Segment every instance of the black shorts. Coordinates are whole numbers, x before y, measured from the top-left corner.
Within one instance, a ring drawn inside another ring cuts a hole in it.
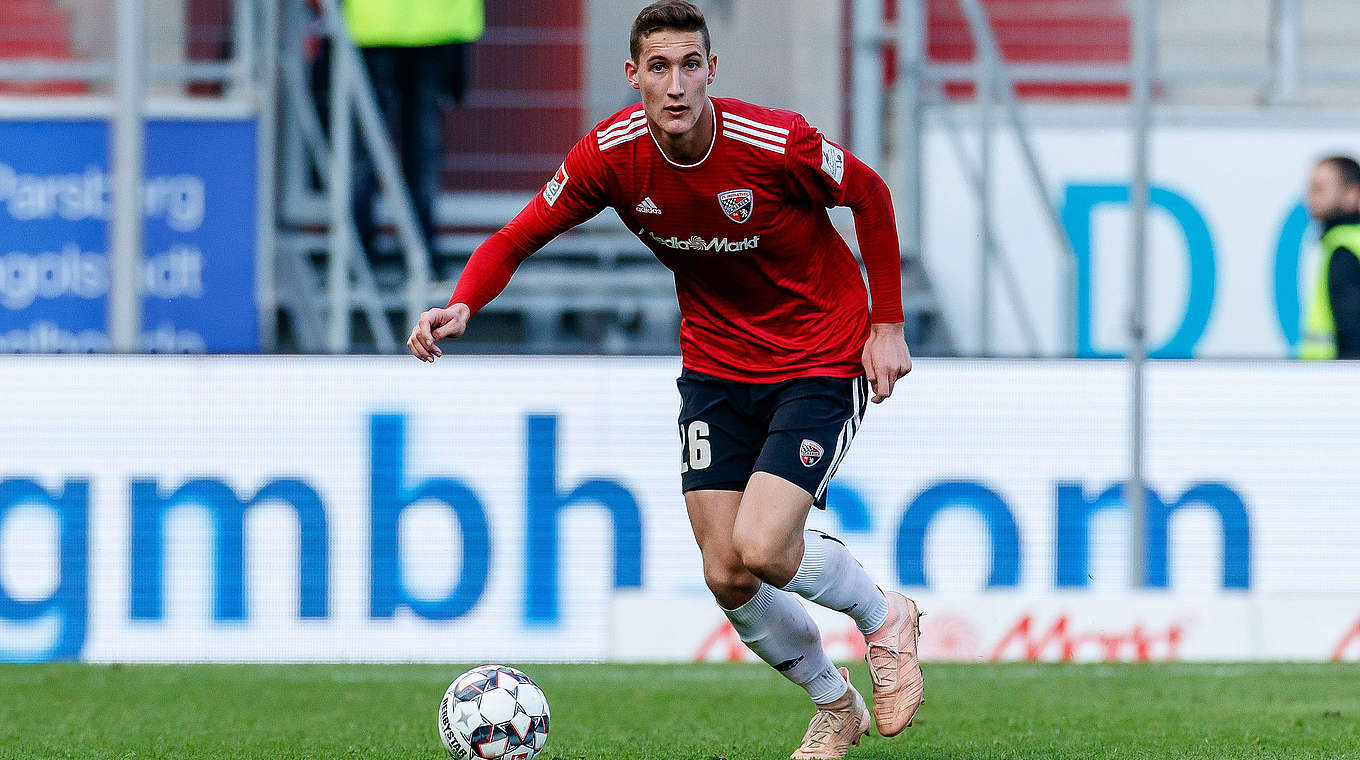
[[[867,406],[868,386],[865,377],[841,378],[808,377],[773,383],[752,383],[726,380],[685,369],[677,382],[682,400],[680,415],[682,490],[745,490],[752,472],[767,472],[796,484],[812,495],[818,508],[825,508],[825,490],[859,427]]]

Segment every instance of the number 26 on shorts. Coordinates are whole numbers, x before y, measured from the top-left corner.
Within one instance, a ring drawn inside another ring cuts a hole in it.
[[[708,468],[712,461],[712,457],[710,441],[706,437],[709,433],[709,427],[707,423],[701,420],[694,420],[687,426],[683,423],[679,424],[682,442],[682,457],[681,474],[687,473],[691,469],[700,470]]]

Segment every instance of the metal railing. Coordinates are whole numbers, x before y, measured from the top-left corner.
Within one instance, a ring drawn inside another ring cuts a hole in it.
[[[402,321],[411,324],[429,304],[434,278],[427,243],[420,230],[410,192],[406,185],[368,73],[348,32],[337,0],[319,0],[316,20],[329,43],[329,82],[324,125],[305,67],[302,38],[312,30],[307,10],[301,2],[291,2],[282,21],[282,55],[279,68],[280,102],[285,117],[279,138],[282,151],[283,193],[281,204],[289,221],[298,222],[296,210],[307,206],[313,178],[325,199],[325,282],[318,287],[305,260],[282,261],[277,272],[295,290],[281,302],[290,310],[303,350],[343,353],[353,349],[351,317],[356,308],[362,313],[376,350],[389,354],[399,349],[400,340],[387,317],[388,309],[363,248],[353,211],[353,162],[356,146],[371,158],[405,265]],[[308,250],[292,244],[277,246],[280,257],[306,258]]]
[[[1057,352],[1072,355],[1076,344],[1076,262],[1054,195],[1034,145],[1026,109],[1016,93],[1020,85],[1130,84],[1146,76],[1149,88],[1171,89],[1198,84],[1234,84],[1254,86],[1263,105],[1298,104],[1303,86],[1360,82],[1355,69],[1302,65],[1302,0],[1271,0],[1268,24],[1269,64],[1264,66],[1232,66],[1207,63],[1190,67],[1161,66],[1151,59],[1143,69],[1138,61],[1107,63],[1042,63],[1005,61],[983,0],[957,0],[976,52],[973,62],[940,62],[927,57],[927,0],[896,0],[896,23],[884,22],[882,0],[854,0],[851,12],[851,119],[855,153],[871,163],[879,160],[891,168],[889,177],[900,203],[899,229],[904,252],[922,253],[923,132],[928,117],[944,126],[969,191],[978,207],[977,223],[980,242],[977,288],[978,354],[992,354],[991,326],[997,306],[992,295],[996,285],[1012,306],[1021,336],[1031,354],[1043,354],[1030,295],[1023,291],[996,233],[993,215],[994,142],[998,129],[1006,129],[1018,146],[1029,191],[1035,196],[1062,260],[1057,262],[1063,294],[1057,329],[1064,338]],[[949,100],[945,85],[967,83],[975,87],[971,102]],[[898,76],[891,89],[883,79],[883,56],[895,52]],[[1151,3],[1147,31],[1155,50],[1156,25]],[[970,152],[963,117],[976,132],[976,148]],[[1140,0],[1127,5],[1130,15],[1139,10]]]
[[[1034,353],[1040,352],[1033,319],[1017,283],[1012,267],[997,246],[990,199],[990,179],[992,172],[993,111],[999,98],[1022,153],[1029,179],[1039,200],[1057,244],[1064,255],[1064,281],[1071,286],[1075,281],[1075,259],[1051,190],[1035,151],[1028,126],[1019,107],[1014,84],[1005,68],[999,46],[980,0],[960,0],[979,53],[978,98],[982,113],[980,125],[980,159],[974,184],[979,200],[980,227],[984,242],[979,288],[981,295],[980,344],[984,353],[989,352],[990,340],[992,269],[999,269],[1020,320],[1025,337]],[[1067,309],[1069,323],[1074,325],[1075,303]]]
[[[271,51],[259,38],[260,32],[269,33],[267,19],[271,18],[269,7],[277,8],[277,0],[233,0],[232,5],[231,38],[231,57],[218,61],[187,60],[173,61],[145,61],[144,78],[147,83],[179,83],[200,82],[223,84],[229,97],[249,98],[261,72],[261,59]],[[114,85],[123,76],[114,54],[108,59],[68,60],[44,58],[0,59],[0,81],[14,82],[76,81],[92,85]],[[128,33],[135,34],[140,42],[139,51],[144,56],[149,35],[143,31],[147,20],[145,0],[114,0],[115,22],[134,17],[140,20],[139,29],[119,26],[114,42],[126,41]]]
[[[289,55],[285,48],[286,65],[281,67],[282,99],[286,109],[286,121],[297,136],[304,160],[289,163],[297,168],[314,168],[320,189],[328,197],[328,281],[342,283],[341,287],[327,288],[330,295],[325,303],[312,296],[311,275],[304,260],[306,252],[285,245],[277,251],[279,269],[272,276],[286,281],[290,288],[289,303],[294,320],[294,330],[300,333],[302,347],[309,350],[333,344],[342,321],[345,329],[339,337],[348,344],[349,315],[356,304],[362,309],[376,346],[386,353],[397,348],[396,337],[384,316],[384,308],[378,296],[372,272],[363,256],[353,254],[363,248],[346,199],[339,198],[331,179],[336,163],[346,163],[353,148],[347,148],[341,157],[325,133],[297,65],[300,58]],[[337,202],[345,204],[338,221],[331,206]],[[337,255],[334,247],[337,236],[344,249]],[[286,185],[285,194],[297,191],[291,183]],[[337,307],[337,293],[341,301]]]
[[[371,81],[347,30],[337,0],[320,0],[319,7],[331,41],[330,129],[331,133],[330,178],[330,318],[328,341],[331,352],[342,353],[350,347],[350,282],[346,273],[357,250],[352,244],[354,227],[351,209],[352,173],[351,124],[357,118],[361,143],[373,158],[380,185],[390,205],[407,269],[406,296],[406,322],[411,324],[426,306],[431,275],[427,245],[421,234],[410,193],[401,174],[392,142],[386,131]]]
[[[897,123],[886,128],[894,136],[890,175],[900,200],[899,230],[904,254],[919,257],[923,251],[922,200],[922,146],[925,109],[943,100],[943,84],[964,71],[978,85],[979,131],[979,158],[973,166],[959,137],[961,131],[948,110],[944,111],[962,168],[979,205],[979,228],[983,241],[978,283],[981,309],[979,342],[985,354],[990,343],[991,293],[995,270],[1018,315],[1021,329],[1034,354],[1039,352],[1037,330],[1014,272],[997,245],[990,202],[995,121],[994,112],[999,102],[1023,152],[1028,174],[1048,218],[1058,245],[1068,252],[1067,279],[1076,276],[1069,243],[1017,101],[1010,69],[1005,65],[980,0],[961,0],[978,53],[976,64],[962,68],[932,63],[926,56],[926,9],[924,0],[899,1],[896,27],[885,27],[879,15],[882,3],[860,0],[854,4],[852,23],[854,46],[851,101],[855,152],[872,164],[881,160],[885,94],[880,55],[890,46],[895,46],[899,75],[892,92]],[[1075,301],[1066,310],[1073,319]]]

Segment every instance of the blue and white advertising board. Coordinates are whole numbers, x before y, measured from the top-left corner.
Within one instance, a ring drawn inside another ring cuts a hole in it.
[[[147,122],[144,194],[143,350],[160,353],[253,352],[259,348],[255,299],[255,124],[250,121],[152,121]],[[0,353],[85,353],[108,351],[108,294],[111,278],[108,251],[111,182],[108,172],[108,124],[102,121],[0,121]]]
[[[1318,269],[1317,231],[1301,204],[1313,162],[1326,155],[1360,152],[1354,129],[1320,126],[1159,124],[1150,135],[1150,181],[1147,283],[1149,350],[1158,358],[1284,358],[1294,356],[1300,321]],[[1127,324],[1132,292],[1129,189],[1133,154],[1129,130],[1121,121],[1074,125],[1038,115],[1030,136],[1075,259],[1065,255],[1027,171],[1022,148],[1007,129],[996,135],[991,205],[998,248],[1024,299],[1023,309],[1016,307],[999,266],[994,266],[989,310],[990,351],[1001,355],[1121,356],[1128,345]],[[956,148],[976,147],[977,130],[965,129],[957,137],[938,127],[925,135],[924,259],[953,337],[964,355],[981,352],[981,244],[978,206]],[[1030,346],[1022,328],[1022,311],[1034,325],[1040,343]]]
[[[734,659],[747,656],[708,593],[680,493],[675,359],[446,358],[431,366],[408,358],[120,357],[0,358],[0,661],[477,661]],[[1360,473],[1360,404],[1337,404],[1360,383],[1360,366],[1289,363],[1151,363],[1148,368],[1148,506],[1145,587],[1128,592],[1127,521],[1120,490],[1127,464],[1127,369],[1114,362],[963,362],[922,360],[885,405],[872,407],[813,524],[842,538],[879,582],[917,596],[926,612],[921,653],[935,660],[1360,660]],[[863,645],[847,617],[817,609],[824,637],[837,656],[854,657]]]

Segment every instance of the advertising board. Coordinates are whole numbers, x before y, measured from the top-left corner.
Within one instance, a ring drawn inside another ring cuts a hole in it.
[[[0,361],[0,660],[128,661],[687,660],[742,656],[705,587],[679,489],[677,359],[448,358],[433,366],[398,357],[12,357]],[[1127,456],[1126,368],[1115,362],[922,361],[886,404],[872,407],[813,525],[841,537],[879,582],[919,597],[927,613],[922,654],[932,659],[1360,659],[1360,478],[1352,464],[1360,439],[1360,405],[1334,402],[1356,387],[1358,367],[1291,363],[1154,363],[1149,366],[1147,572],[1145,588],[1130,593],[1121,485]],[[853,655],[849,621],[818,610],[829,645]]]
[[[1151,132],[1148,267],[1149,348],[1154,357],[1282,358],[1295,355],[1301,309],[1306,307],[1318,266],[1317,231],[1301,204],[1312,163],[1324,156],[1357,151],[1349,131],[1326,127],[1225,125],[1206,121],[1200,125],[1160,124]],[[1025,341],[1020,310],[1005,287],[1000,267],[993,267],[990,307],[990,351],[1006,354],[1096,357],[1122,355],[1127,345],[1127,318],[1132,290],[1129,194],[1133,149],[1127,126],[1059,124],[1049,121],[1033,127],[1031,137],[1075,260],[1064,255],[1027,172],[1020,146],[1008,130],[996,133],[990,206],[1001,258],[1008,263],[1040,343],[1034,347]],[[956,135],[939,128],[928,130],[924,145],[926,187],[923,208],[925,262],[955,340],[964,355],[981,351],[981,240],[978,205],[957,149],[977,148],[977,131],[966,127]],[[1070,326],[1066,312],[1070,304],[1076,308]]]
[[[259,348],[255,300],[255,124],[251,121],[151,121],[147,122],[144,191],[143,349],[155,353],[254,352]],[[112,182],[108,172],[108,124],[102,121],[25,121],[0,121],[0,313],[0,353],[89,353],[109,350],[108,304],[111,270],[108,248]]]

